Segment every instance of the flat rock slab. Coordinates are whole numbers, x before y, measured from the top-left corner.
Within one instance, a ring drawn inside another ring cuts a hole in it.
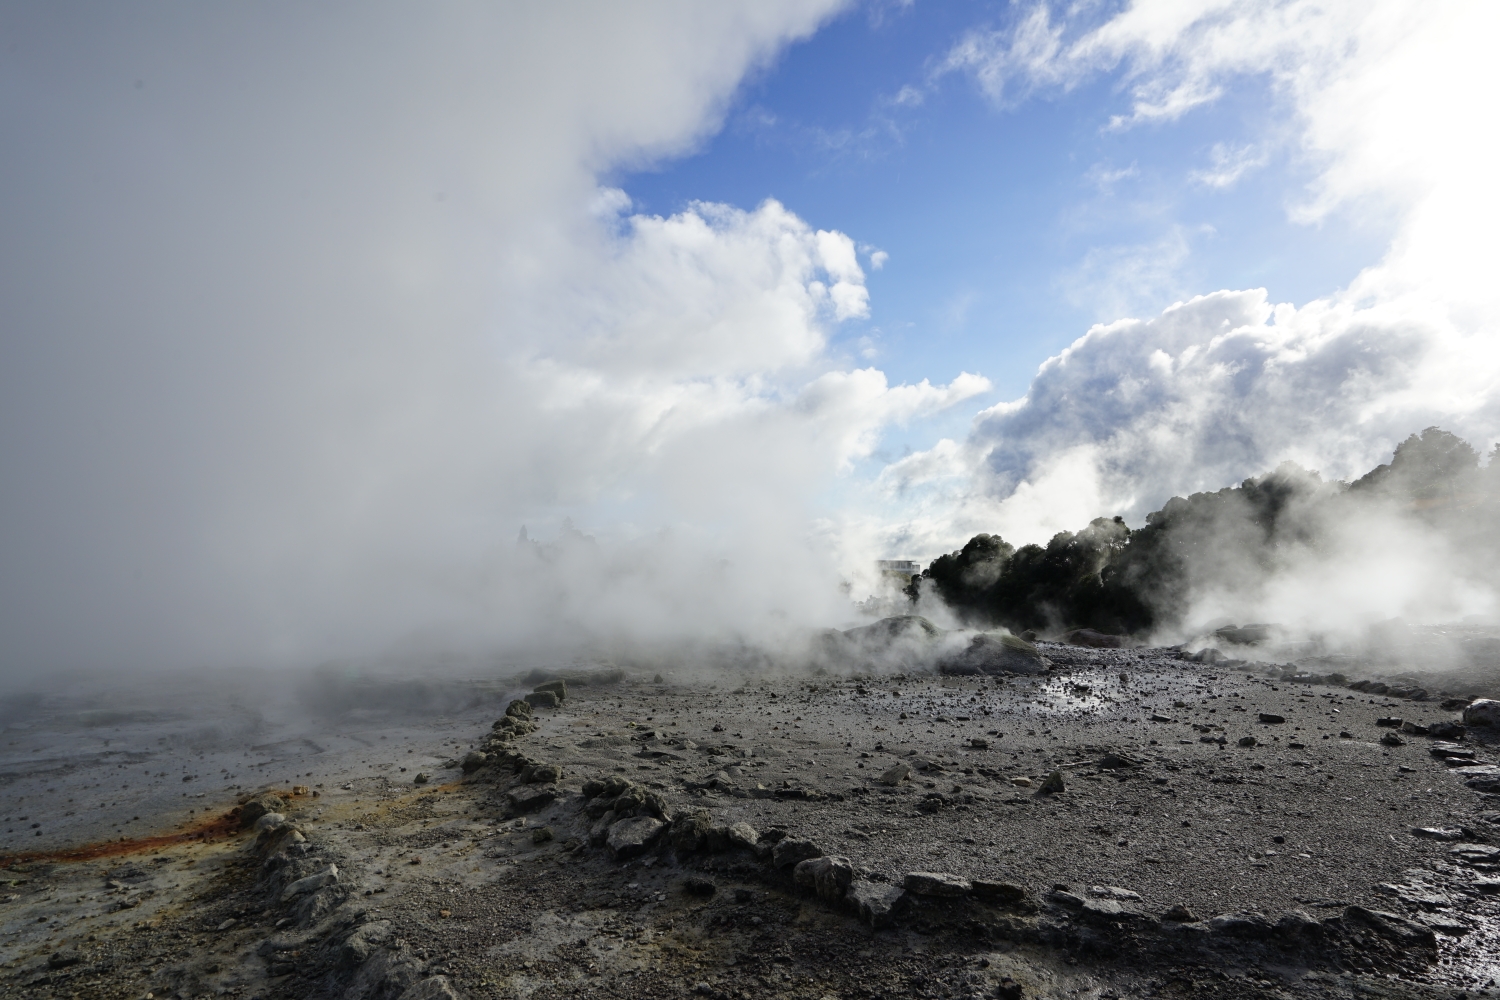
[[[907,873],[903,881],[903,887],[907,892],[917,896],[957,898],[967,895],[972,888],[969,879],[946,873],[922,872]]]
[[[846,901],[864,923],[874,928],[887,927],[894,923],[896,913],[906,894],[901,887],[865,881],[853,881],[846,895]]]

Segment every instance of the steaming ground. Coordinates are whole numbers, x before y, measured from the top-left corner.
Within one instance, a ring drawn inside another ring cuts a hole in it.
[[[1500,842],[1500,805],[1464,784],[1475,769],[1447,767],[1420,735],[1386,746],[1380,717],[1426,724],[1455,719],[1434,690],[1421,702],[1271,678],[1264,670],[1187,662],[1168,650],[1092,650],[1042,644],[1055,669],[1035,678],[738,675],[732,680],[592,672],[514,747],[563,771],[555,799],[520,814],[508,794],[536,789],[494,762],[465,775],[450,764],[481,743],[521,681],[438,684],[321,681],[274,705],[178,685],[115,695],[108,707],[44,698],[9,706],[3,744],[5,895],[0,918],[0,988],[20,997],[390,997],[439,975],[458,996],[996,996],[1018,984],[1024,996],[1475,996],[1500,974],[1500,948],[1487,842]],[[750,851],[674,853],[664,840],[630,861],[590,842],[584,782],[616,776],[634,782],[679,814],[693,810],[846,858],[860,881],[891,888],[915,871],[1021,886],[1028,901],[1010,908],[918,898],[893,926],[876,930],[814,896]],[[1351,904],[1404,919],[1406,944],[1279,952],[1211,917],[1249,912],[1347,923]],[[302,785],[285,810],[307,841],[256,846],[252,834],[144,841],[225,814],[245,792]],[[283,900],[290,875],[323,871],[337,864],[339,893],[313,908]],[[106,841],[112,854],[60,861],[56,852]],[[1500,765],[1500,747],[1468,739],[1478,764]],[[899,763],[912,766],[909,779],[888,786],[880,777]],[[1058,769],[1066,790],[1043,795],[1039,784]],[[710,897],[687,892],[693,877],[714,883]],[[1435,934],[1436,963],[1417,938]]]

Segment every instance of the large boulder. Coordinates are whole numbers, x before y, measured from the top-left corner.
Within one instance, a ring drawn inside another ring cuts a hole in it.
[[[1048,671],[1050,664],[1031,643],[1005,632],[982,632],[972,637],[967,647],[955,654],[944,658],[939,664],[941,672],[961,675],[1009,673],[1014,674],[1039,674]]]
[[[1463,712],[1463,721],[1466,726],[1480,726],[1496,728],[1500,728],[1500,700],[1486,699],[1478,699],[1467,706]]]

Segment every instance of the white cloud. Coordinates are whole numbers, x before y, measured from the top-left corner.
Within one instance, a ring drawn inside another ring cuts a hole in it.
[[[870,454],[884,426],[920,419],[988,388],[978,376],[894,386],[876,369],[843,370],[826,348],[832,329],[870,310],[855,244],[841,232],[816,230],[774,200],[752,209],[698,203],[669,218],[630,213],[629,198],[600,178],[691,149],[715,124],[743,73],[814,29],[838,3],[601,6],[584,22],[550,7],[479,7],[416,13],[402,5],[287,9],[269,18],[230,8],[199,8],[147,26],[122,13],[81,22],[37,9],[20,20],[5,109],[14,128],[0,155],[7,178],[0,248],[5,365],[0,365],[0,527],[0,628],[9,665],[302,662],[399,650],[417,662],[438,646],[464,653],[688,634],[708,638],[842,618],[838,559],[807,527],[843,470]],[[572,536],[542,553],[513,543],[520,524],[550,540],[567,514],[597,531],[597,544]],[[120,64],[146,80],[139,91],[114,79]]]
[[[1264,151],[1252,144],[1238,146],[1217,142],[1210,151],[1211,166],[1207,169],[1191,171],[1189,175],[1193,181],[1204,186],[1219,189],[1231,188],[1244,175],[1264,165],[1268,158]]]
[[[929,553],[950,548],[976,529],[1016,531],[1014,541],[1041,540],[1055,527],[1080,527],[1090,516],[1119,513],[1136,520],[1174,494],[1224,486],[1290,459],[1334,477],[1354,475],[1388,458],[1392,445],[1413,431],[1437,423],[1483,447],[1500,435],[1500,289],[1493,280],[1500,202],[1486,166],[1494,160],[1490,131],[1474,126],[1488,114],[1487,95],[1500,91],[1500,69],[1483,51],[1500,26],[1500,8],[1482,3],[1175,2],[1139,0],[1099,22],[1087,5],[1056,17],[1044,4],[1029,9],[1011,31],[973,33],[954,49],[947,65],[965,71],[1001,106],[1042,88],[1071,88],[1105,72],[1118,73],[1132,104],[1117,124],[1177,118],[1250,77],[1264,79],[1289,106],[1297,147],[1318,174],[1293,216],[1312,223],[1335,211],[1395,212],[1399,231],[1387,253],[1350,284],[1302,306],[1273,305],[1263,289],[1188,297],[1153,318],[1102,323],[1041,367],[1026,397],[980,413],[968,439],[905,458],[888,469],[882,483],[917,503],[890,531],[898,537],[930,539]],[[1179,288],[1184,251],[1164,245],[1144,274],[1132,270],[1137,252],[1095,256],[1080,275],[1083,289]],[[1199,183],[1227,187],[1266,159],[1264,140],[1217,148]]]
[[[1123,168],[1112,168],[1101,162],[1091,167],[1084,177],[1104,194],[1112,194],[1114,186],[1121,181],[1139,176],[1139,170],[1135,163]]]

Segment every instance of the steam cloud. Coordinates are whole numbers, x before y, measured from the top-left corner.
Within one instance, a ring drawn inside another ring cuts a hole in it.
[[[1113,14],[1036,5],[1013,28],[965,37],[928,83],[960,73],[1003,107],[1118,72],[1132,99],[1113,127],[1178,118],[1247,75],[1268,79],[1296,125],[1290,147],[1318,169],[1296,218],[1377,207],[1399,223],[1389,253],[1346,288],[1294,308],[1259,290],[1212,292],[1148,318],[1101,324],[1043,367],[1026,397],[980,412],[969,435],[892,463],[873,484],[841,484],[842,508],[828,509],[829,491],[889,425],[958,404],[989,388],[979,375],[897,386],[830,349],[831,330],[870,308],[855,242],[769,201],[755,208],[697,204],[668,219],[636,215],[609,175],[685,152],[709,132],[742,76],[832,16],[830,2],[598,6],[582,20],[554,6],[449,7],[441,16],[396,5],[265,11],[183,5],[149,20],[132,11],[19,6],[6,10],[0,249],[0,633],[9,674],[66,667],[269,663],[631,640],[760,636],[843,620],[849,607],[837,585],[877,554],[929,557],[984,529],[1029,542],[1113,513],[1135,523],[1170,497],[1241,480],[1290,459],[1335,479],[1364,471],[1410,431],[1436,423],[1481,444],[1500,432],[1500,308],[1488,238],[1500,225],[1482,109],[1500,71],[1485,49],[1500,11],[1479,3],[1181,5],[1143,0]],[[1200,165],[1223,188],[1259,165],[1264,150]],[[1408,558],[1337,570],[1365,581],[1393,579],[1413,564]],[[1330,591],[1304,572],[1279,601]]]

